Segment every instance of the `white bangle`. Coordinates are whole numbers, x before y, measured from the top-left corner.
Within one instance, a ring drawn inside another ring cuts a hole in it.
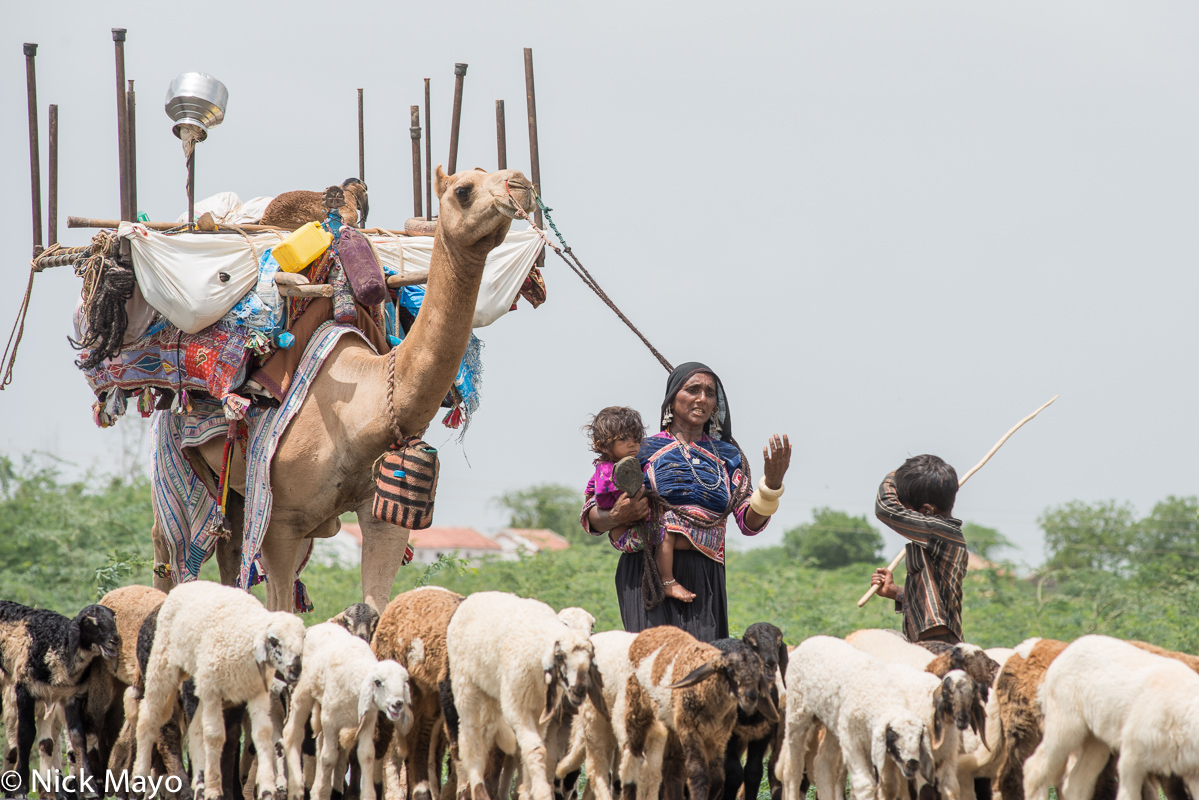
[[[770,488],[765,482],[764,475],[759,480],[757,490],[762,496],[768,500],[776,500],[784,494],[785,490],[785,484],[780,484],[779,489],[775,490]]]

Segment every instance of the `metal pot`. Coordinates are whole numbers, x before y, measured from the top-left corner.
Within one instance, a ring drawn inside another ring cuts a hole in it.
[[[196,72],[181,73],[172,82],[168,90],[165,105],[166,114],[175,122],[173,133],[182,139],[181,126],[188,125],[196,128],[202,133],[197,141],[203,141],[207,134],[207,129],[220,124],[223,120],[229,94],[223,83],[208,74]]]

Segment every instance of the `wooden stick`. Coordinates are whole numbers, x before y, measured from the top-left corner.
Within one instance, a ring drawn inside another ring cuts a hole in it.
[[[459,138],[464,79],[468,67],[467,63],[456,63],[454,68],[455,80],[455,87],[452,112],[450,139],[450,146],[446,170],[451,175],[456,172],[456,167]]]
[[[1058,399],[1059,395],[1055,395],[1054,397],[1014,425],[988,452],[984,457],[959,480],[959,488],[964,485],[969,478],[985,465],[1003,444],[1022,426],[1034,418],[1042,411]],[[861,608],[877,593],[879,586],[874,584],[869,589],[856,604]],[[904,559],[906,555],[906,547],[892,561],[887,569],[893,572]]]
[[[332,298],[334,291],[333,285],[328,284],[282,285],[277,284],[277,288],[281,296],[288,297],[325,297]]]
[[[364,109],[363,88],[357,88],[358,108],[358,132],[359,154],[359,179],[365,184],[365,175],[364,134]]]
[[[36,75],[35,60],[38,44],[26,42],[23,46],[26,60],[30,155],[33,237],[32,253],[35,258],[43,251],[43,236],[41,202],[41,190],[39,134],[36,93]]]
[[[111,28],[115,54],[118,137],[118,160],[121,219],[132,221],[136,216],[130,210],[128,159],[128,127],[124,47],[126,36],[126,28]]]
[[[419,276],[392,275],[387,277],[386,281],[388,288],[397,288],[407,286],[423,284],[427,282],[427,274]]]
[[[118,228],[120,220],[88,218],[70,216],[67,220],[67,228]],[[289,232],[295,228],[253,224],[236,225],[236,229],[228,225],[222,225],[219,233],[236,233],[240,230],[249,233],[278,232],[283,233]],[[186,228],[186,223],[163,222],[144,222],[138,223],[150,230],[163,231]],[[402,230],[389,230],[376,227],[368,229],[361,229],[360,232],[366,234],[379,233],[401,236],[409,235]]]
[[[48,146],[48,182],[47,219],[48,243],[52,245],[58,242],[58,105],[52,103],[49,107],[48,130],[49,137]]]

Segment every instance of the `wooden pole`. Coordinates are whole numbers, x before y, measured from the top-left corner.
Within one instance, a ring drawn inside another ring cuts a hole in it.
[[[421,156],[420,147],[421,132],[420,121],[420,105],[411,105],[410,110],[410,130],[412,154],[412,171],[414,198],[414,217],[419,219],[422,215]]]
[[[959,488],[964,485],[969,478],[985,465],[1003,444],[1022,426],[1034,418],[1042,411],[1058,399],[1059,395],[1054,395],[1054,397],[1014,425],[988,452],[984,457],[959,480]],[[859,608],[864,606],[878,591],[878,585],[872,585],[869,591],[864,594],[857,604]],[[906,556],[906,548],[896,556],[888,567],[888,570],[893,572]]]
[[[49,117],[48,190],[47,217],[48,243],[52,245],[58,243],[58,230],[57,226],[58,204],[58,110],[57,104],[50,104],[49,109]]]
[[[136,222],[138,214],[137,174],[136,163],[135,93],[133,80],[128,80],[128,90],[126,94],[126,110],[128,137],[128,146],[127,150],[128,160],[128,175],[131,219]]]
[[[245,224],[236,226],[224,225],[220,226],[218,233],[235,234],[241,231],[248,233],[279,232],[285,232],[296,229],[292,226],[278,226],[254,224]],[[67,228],[117,228],[120,221],[111,219],[88,218],[69,216],[67,220]],[[139,223],[148,229],[160,231],[175,230],[183,227],[180,223],[172,222],[150,222]],[[409,235],[405,231],[377,228],[361,229],[363,234],[382,233],[403,236]]]
[[[426,195],[426,220],[433,220],[432,180],[433,168],[431,157],[431,139],[430,88],[430,79],[425,77],[424,82],[425,140],[425,173]]]
[[[364,129],[364,107],[363,88],[357,88],[358,106],[358,132],[359,154],[359,179],[365,184]]]
[[[455,78],[455,87],[452,114],[449,156],[447,162],[447,168],[448,174],[455,174],[456,168],[458,147],[464,77],[467,71],[468,65],[464,63],[456,63],[454,68]]]
[[[540,177],[538,135],[535,94],[532,48],[524,48],[524,60],[529,136],[531,179],[537,193],[541,194],[541,184]],[[542,227],[543,223],[542,213],[539,207],[535,213],[535,221],[538,227]]]
[[[128,121],[126,103],[126,89],[124,47],[126,36],[126,28],[112,28],[115,53],[117,108],[118,136],[118,155],[121,219],[130,221],[134,218],[130,210],[129,178],[127,152],[128,154]]]
[[[43,235],[41,205],[40,153],[36,91],[36,76],[35,61],[38,45],[34,43],[24,43],[23,50],[26,60],[30,158],[31,192],[33,237],[32,250],[34,258],[43,251]]]
[[[497,140],[498,162],[498,170],[507,170],[506,141],[505,100],[495,100],[496,116]]]

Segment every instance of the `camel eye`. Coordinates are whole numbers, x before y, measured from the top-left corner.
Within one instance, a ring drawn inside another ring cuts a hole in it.
[[[459,202],[466,204],[469,201],[471,190],[469,186],[460,186],[453,190]]]

